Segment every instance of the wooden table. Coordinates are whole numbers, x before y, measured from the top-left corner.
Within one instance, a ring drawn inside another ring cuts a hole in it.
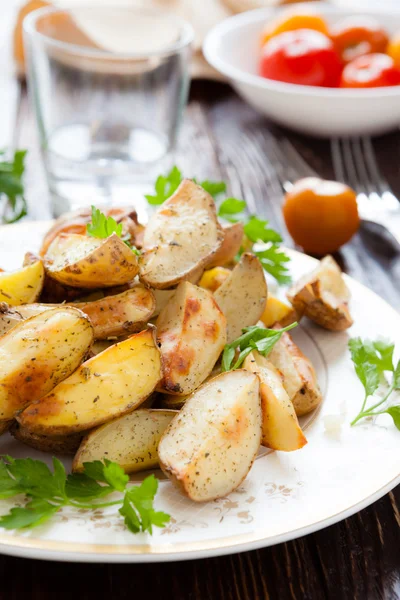
[[[0,600],[16,600],[21,598],[43,600],[78,598],[82,600],[105,598],[116,600],[136,598],[185,600],[224,599],[335,600],[394,600],[400,598],[400,486],[375,504],[338,524],[306,537],[270,548],[227,557],[179,563],[136,565],[87,565],[55,563],[0,557]],[[227,179],[232,195],[246,198],[250,205],[257,198],[263,198],[266,215],[274,226],[282,231],[287,245],[292,244],[283,227],[280,209],[281,196],[275,172],[268,155],[269,142],[279,131],[241,101],[227,85],[198,81],[193,86],[180,142],[178,161],[185,173],[203,178]],[[4,68],[0,75],[0,98],[3,111],[1,134],[3,144],[6,136],[18,146],[29,149],[28,169],[26,185],[31,218],[47,218],[49,214],[48,196],[36,140],[33,116],[24,87],[21,91]],[[338,256],[347,272],[378,293],[396,308],[400,309],[400,255],[383,235],[363,228]],[[375,140],[380,167],[400,198],[400,133]],[[284,132],[311,166],[324,177],[333,177],[329,142],[312,140]],[[4,37],[0,37],[0,50],[3,45]]]

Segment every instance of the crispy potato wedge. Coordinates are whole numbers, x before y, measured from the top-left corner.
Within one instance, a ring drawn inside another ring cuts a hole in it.
[[[239,262],[232,271],[230,275],[216,291],[213,296],[227,319],[227,343],[229,343],[241,335],[243,328],[256,324],[259,320],[265,309],[268,291],[267,284],[262,266],[258,258],[250,253],[244,253]]]
[[[50,245],[44,258],[46,272],[50,277],[63,284],[69,286],[88,289],[117,286],[132,281],[138,272],[138,263],[136,254],[114,233],[106,239],[100,239],[77,234],[60,234]]]
[[[140,284],[136,284],[130,289],[114,296],[106,296],[96,301],[68,304],[62,306],[71,306],[79,309],[89,317],[94,329],[94,339],[99,340],[121,336],[137,331],[145,325],[153,314],[155,306],[155,300],[151,291]],[[0,334],[15,326],[21,320],[63,305],[37,303],[21,306],[18,311],[3,311],[0,303]]]
[[[1,435],[7,432],[11,427],[14,422],[14,420],[10,420],[6,421],[0,421],[0,435]]]
[[[151,290],[154,296],[156,304],[155,309],[153,313],[153,318],[158,316],[165,307],[169,301],[176,292],[176,288],[174,289],[163,290],[155,289]]]
[[[42,261],[37,261],[14,272],[4,272],[0,273],[0,302],[5,302],[10,306],[18,306],[23,304],[35,302],[39,297],[43,287],[45,274]]]
[[[15,421],[10,430],[10,432],[14,438],[28,446],[40,451],[56,454],[73,455],[77,452],[84,436],[84,433],[75,433],[71,435],[52,437],[33,433],[22,427]]]
[[[281,376],[275,367],[263,356],[256,351],[247,356],[243,364],[244,368],[254,373],[259,377],[262,414],[262,445],[275,450],[286,451],[294,451],[304,446],[307,442],[300,426],[292,403],[283,386]]]
[[[322,402],[322,395],[318,385],[316,374],[310,360],[306,358],[288,333],[283,333],[282,337],[275,345],[268,357],[268,359],[280,373],[282,377],[282,383],[295,409],[297,416],[301,416],[308,413],[316,408]]]
[[[72,467],[73,472],[83,472],[83,463],[98,460],[108,459],[120,465],[127,474],[157,467],[159,462],[157,451],[158,445],[162,435],[173,418],[177,414],[176,411],[145,409],[140,409],[109,422],[93,430],[84,438],[74,459]]]
[[[261,440],[261,410],[259,394],[259,379],[252,373],[243,369],[224,373],[211,380],[196,391],[167,428],[159,444],[158,450],[160,465],[165,474],[191,499],[198,502],[208,501],[227,495],[237,488],[249,472],[258,450]]]
[[[215,292],[230,275],[232,270],[219,266],[218,266],[204,272],[202,278],[200,279],[199,286],[212,292]]]
[[[8,331],[20,323],[24,320],[20,313],[15,309],[11,308],[8,304],[4,302],[0,302],[0,337]]]
[[[284,303],[274,296],[268,295],[266,307],[260,319],[267,328],[271,328],[277,323],[279,323],[281,327],[285,327],[301,319],[293,307]]]
[[[288,292],[287,297],[297,312],[306,316],[327,330],[340,331],[347,329],[354,323],[350,314],[348,305],[350,297],[349,291],[346,285],[340,268],[330,255],[321,260],[318,267],[295,283]]]
[[[241,248],[244,231],[243,225],[240,221],[236,223],[227,223],[223,225],[224,239],[220,248],[214,255],[211,260],[207,265],[207,269],[214,267],[227,265],[233,261]]]
[[[143,242],[143,252],[139,259],[140,271],[140,278],[145,284],[158,289],[165,289],[173,287],[183,280],[188,280],[193,273],[206,265],[221,246],[224,238],[223,230],[217,219],[214,200],[203,188],[192,181],[184,179],[174,194],[154,213],[146,227]]]
[[[158,339],[163,360],[164,376],[158,388],[159,391],[181,395],[188,394],[198,388],[211,372],[226,342],[226,320],[216,303],[211,293],[188,282],[182,282],[178,287],[174,295],[159,315],[156,323]]]
[[[133,410],[143,403],[152,392],[162,377],[161,356],[155,339],[154,328],[150,328],[114,345],[82,364],[79,369],[66,380],[58,385],[50,394],[31,404],[17,418],[21,426],[32,432],[53,437],[88,430]]]
[[[0,421],[8,420],[14,416],[17,411],[45,395],[73,372],[81,363],[88,351],[93,340],[93,328],[88,318],[79,309],[68,307],[62,307],[48,311],[24,321],[0,338]]]

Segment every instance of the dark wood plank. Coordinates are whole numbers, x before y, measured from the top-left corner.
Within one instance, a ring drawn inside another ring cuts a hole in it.
[[[220,600],[395,600],[400,598],[400,486],[393,492],[351,518],[329,528],[292,542],[238,555],[180,563],[132,565],[86,565],[44,562],[5,557],[0,557],[0,600],[17,600],[24,598],[35,600],[69,600],[74,596],[82,600],[105,598],[124,600],[132,597],[183,600],[215,599]],[[270,148],[271,136],[281,133],[241,101],[228,86],[197,81],[192,90],[191,99],[182,133],[178,161],[187,175],[228,179],[231,193],[246,198],[252,210],[262,204],[263,213],[283,232],[287,244],[291,243],[284,229],[280,209],[282,194],[274,171]],[[348,272],[373,289],[394,306],[400,307],[400,259],[381,234],[375,236],[365,230],[343,249],[339,257]],[[311,166],[324,177],[332,177],[329,142],[309,139],[284,132]],[[376,140],[375,144],[381,167],[396,192],[400,197],[400,180],[398,176],[399,133]],[[20,138],[32,152],[30,183],[35,190],[39,189],[33,170],[37,168],[38,155],[35,146],[32,117],[27,104],[22,103]],[[34,197],[40,202],[40,192],[34,191]]]

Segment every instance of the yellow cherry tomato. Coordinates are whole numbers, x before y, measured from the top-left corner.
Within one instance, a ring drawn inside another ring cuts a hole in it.
[[[386,50],[387,54],[392,58],[395,64],[399,69],[400,67],[400,32],[399,32],[393,36],[390,40]]]
[[[329,31],[328,26],[324,19],[319,15],[315,13],[290,10],[282,13],[275,19],[267,23],[267,24],[261,35],[261,45],[263,46],[273,37],[284,32],[293,31],[300,29],[309,29],[317,31],[324,34],[329,37]]]

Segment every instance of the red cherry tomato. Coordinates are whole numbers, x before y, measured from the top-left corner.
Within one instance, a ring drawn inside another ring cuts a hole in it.
[[[400,85],[400,69],[397,68],[392,58],[385,54],[376,53],[358,57],[348,64],[343,71],[340,86],[344,88],[370,88],[391,86]]]
[[[301,29],[296,31],[286,32],[273,37],[265,45],[262,50],[259,69],[262,76],[273,80],[302,85],[330,87],[337,87],[340,80],[342,65],[338,54],[331,40],[323,34],[313,30]]]
[[[330,36],[343,61],[347,63],[361,55],[376,53],[385,53],[389,40],[386,32],[375,19],[364,16],[352,16],[346,18],[332,26],[330,32]]]

